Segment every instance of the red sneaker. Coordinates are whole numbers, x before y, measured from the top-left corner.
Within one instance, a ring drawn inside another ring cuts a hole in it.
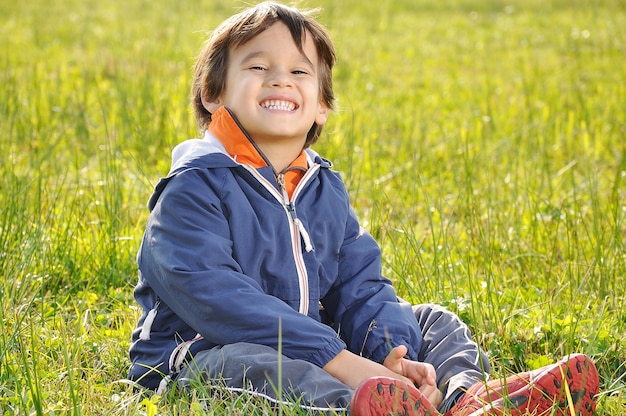
[[[498,415],[517,416],[530,414],[537,415],[570,415],[585,416],[592,415],[596,406],[596,396],[599,390],[599,380],[596,368],[592,360],[583,354],[573,354],[556,363],[533,371],[510,376],[505,381],[493,380],[486,383],[478,383],[470,388],[453,408],[446,412],[445,416],[465,416]],[[569,400],[570,396],[574,413],[571,412]]]
[[[416,387],[395,379],[386,377],[373,377],[362,382],[353,393],[350,404],[350,411],[352,416],[388,416],[392,415],[405,416],[436,416],[440,414],[432,404],[422,394]]]

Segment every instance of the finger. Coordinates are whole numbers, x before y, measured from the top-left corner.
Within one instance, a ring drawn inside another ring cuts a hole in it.
[[[392,349],[390,356],[392,353],[394,357],[397,361],[398,360],[402,359],[407,354],[408,350],[406,346],[405,345],[401,345]]]
[[[435,387],[428,385],[420,388],[420,392],[425,396],[432,405],[437,406],[442,402],[443,396],[442,392]]]
[[[425,363],[414,362],[409,360],[403,360],[403,365],[401,366],[405,369],[406,373],[405,375],[409,377],[415,381],[419,386],[426,385],[436,386],[436,373],[433,366],[429,364]]]
[[[404,357],[408,351],[406,346],[401,345],[392,349],[384,360],[383,365],[388,368],[398,373],[402,373],[402,357]]]
[[[425,363],[424,362],[423,369],[423,373],[424,379],[428,384],[432,385],[436,385],[436,372],[434,368],[431,364]]]

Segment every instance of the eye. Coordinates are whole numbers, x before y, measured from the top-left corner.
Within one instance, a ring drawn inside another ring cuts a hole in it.
[[[300,69],[297,69],[292,71],[292,73],[295,75],[308,75],[308,71]]]
[[[263,66],[259,65],[253,65],[249,67],[250,70],[259,71],[264,71],[267,69]]]

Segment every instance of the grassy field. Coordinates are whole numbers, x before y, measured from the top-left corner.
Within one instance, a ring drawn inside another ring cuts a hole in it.
[[[310,0],[301,5],[324,8],[319,16],[334,37],[339,58],[334,79],[339,102],[316,149],[331,160],[344,176],[363,224],[379,239],[385,254],[385,273],[394,280],[401,295],[414,302],[439,302],[460,314],[493,360],[495,376],[540,366],[576,350],[594,357],[602,377],[597,415],[626,415],[626,24],[626,4],[620,0],[341,0]],[[251,398],[222,396],[201,390],[188,397],[152,397],[135,394],[125,382],[129,337],[139,313],[131,298],[137,270],[134,261],[147,215],[146,202],[156,181],[168,171],[171,147],[198,134],[187,103],[193,61],[208,30],[241,7],[244,2],[175,0],[159,1],[32,0],[0,3],[0,323],[0,406],[3,415],[269,414],[273,410]]]

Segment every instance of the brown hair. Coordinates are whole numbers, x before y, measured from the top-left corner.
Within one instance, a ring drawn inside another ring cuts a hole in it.
[[[329,109],[333,108],[335,98],[332,86],[332,69],[336,60],[334,48],[328,32],[312,17],[313,11],[303,11],[274,2],[263,2],[257,5],[232,16],[217,27],[203,47],[196,62],[191,94],[191,103],[197,123],[202,130],[207,129],[211,121],[211,113],[202,105],[202,97],[209,102],[217,100],[225,88],[228,56],[229,50],[237,48],[254,38],[277,22],[282,22],[287,26],[298,49],[303,53],[303,39],[309,33],[317,50],[319,61],[320,92],[322,101]],[[322,125],[314,123],[307,135],[305,148],[316,142],[322,130]]]

